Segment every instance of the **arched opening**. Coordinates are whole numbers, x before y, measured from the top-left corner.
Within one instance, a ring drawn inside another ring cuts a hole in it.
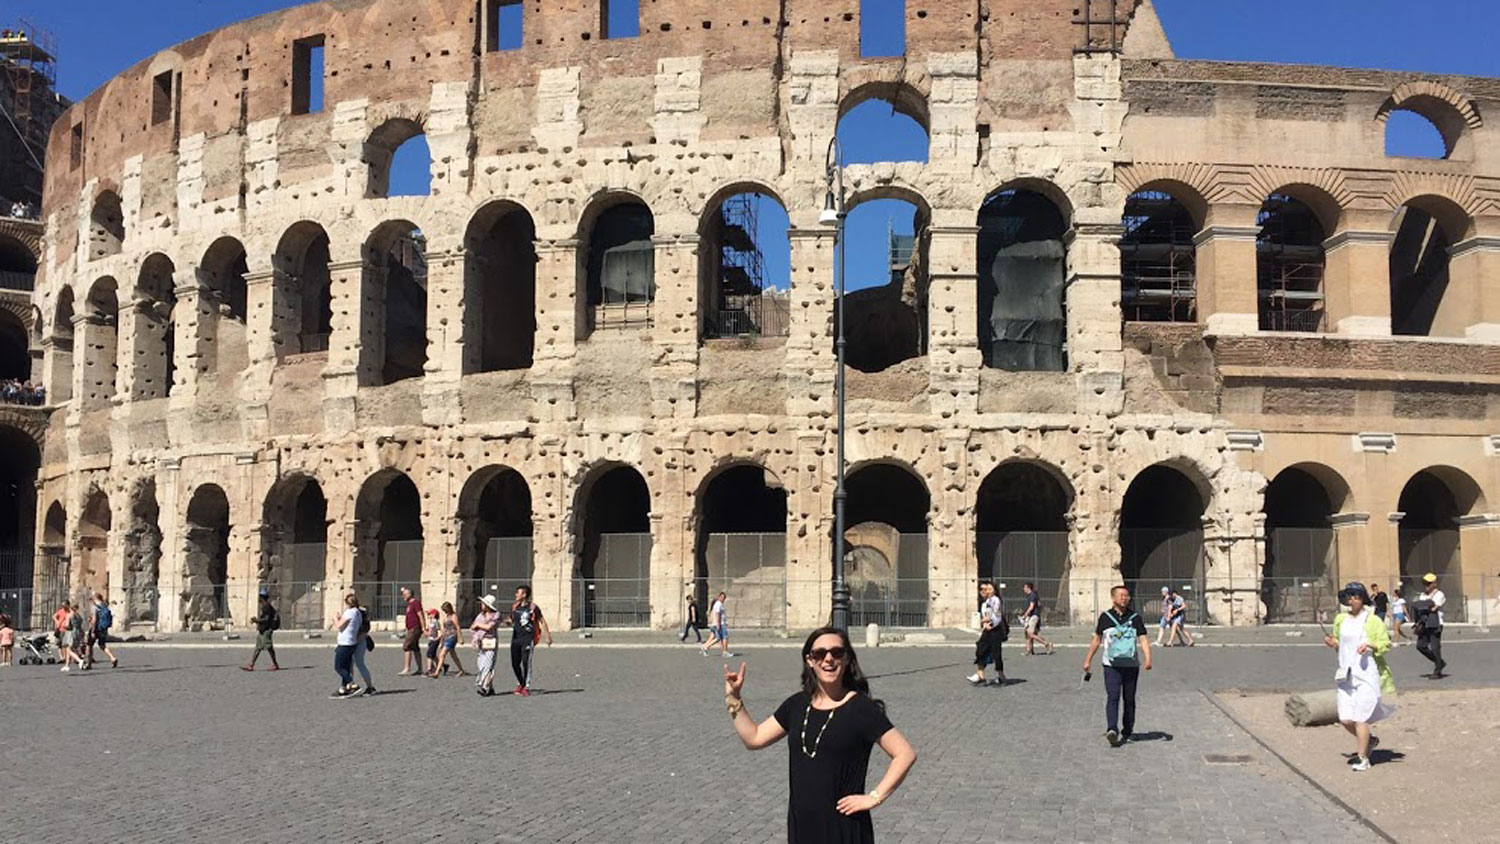
[[[1007,610],[1024,605],[1022,584],[1032,582],[1040,595],[1044,622],[1066,624],[1070,621],[1068,581],[1070,566],[1069,516],[1074,494],[1054,468],[1037,463],[1016,461],[1002,464],[989,474],[980,486],[975,507],[976,552],[979,578],[992,580],[1003,595]]]
[[[356,503],[356,532],[354,558],[354,589],[367,604],[376,620],[394,619],[398,613],[400,587],[409,586],[416,590],[421,582],[424,541],[421,498],[415,485],[407,475],[395,469],[385,469],[369,478],[362,487]]]
[[[788,334],[790,310],[790,272],[789,217],[780,202],[772,195],[754,189],[728,194],[716,206],[711,206],[700,224],[699,306],[704,338],[745,337],[782,337]]]
[[[850,210],[845,224],[844,271],[846,290],[846,364],[862,372],[875,373],[926,354],[928,283],[926,258],[928,211],[907,199],[884,197],[857,202]]]
[[[74,539],[74,559],[76,564],[75,587],[80,588],[91,595],[95,592],[109,593],[109,543],[112,524],[112,513],[108,496],[97,487],[93,487],[85,498],[80,520]]]
[[[1053,200],[1039,192],[1026,189],[1004,189],[988,196],[978,214],[979,233],[977,243],[979,338],[985,366],[1011,371],[1067,371],[1066,272],[1066,250],[1063,240],[1069,226],[1066,215]]]
[[[485,206],[470,223],[465,240],[465,373],[525,369],[532,365],[536,330],[536,276],[538,259],[535,249],[535,226],[531,216],[524,208],[508,202],[494,202]]]
[[[911,86],[899,83],[873,82],[854,89],[842,100],[836,131],[840,143],[843,165],[891,162],[928,162],[930,152],[928,103],[925,97]]]
[[[50,356],[51,360],[47,374],[46,394],[51,397],[53,403],[64,403],[72,399],[74,327],[74,295],[71,287],[64,287],[59,293],[53,315]]]
[[[88,254],[90,260],[121,253],[125,236],[123,211],[120,197],[112,191],[107,190],[100,193],[93,203],[90,216]]]
[[[1399,499],[1398,552],[1403,593],[1409,601],[1417,598],[1422,589],[1422,579],[1427,572],[1437,575],[1440,587],[1447,599],[1442,611],[1445,622],[1465,622],[1469,620],[1463,573],[1462,519],[1472,513],[1480,498],[1478,487],[1467,474],[1445,467],[1433,467],[1417,473],[1404,486]]]
[[[44,529],[42,547],[54,553],[62,553],[66,546],[67,526],[67,517],[66,510],[60,502],[54,500],[47,511],[44,523]]]
[[[580,249],[584,286],[581,298],[585,311],[581,336],[587,337],[595,330],[649,326],[655,293],[654,268],[654,216],[643,202],[629,195],[613,195],[601,198],[584,218],[580,239],[587,247]]]
[[[37,268],[37,255],[24,242],[8,235],[0,234],[0,289],[30,291],[34,289],[34,279]]]
[[[205,253],[199,272],[203,305],[199,308],[200,336],[206,341],[203,368],[205,374],[238,374],[248,366],[247,326],[248,292],[246,277],[248,270],[246,250],[237,239],[225,236],[215,241]]]
[[[1466,212],[1450,201],[1439,197],[1425,196],[1410,200],[1398,209],[1392,225],[1396,235],[1391,247],[1389,262],[1392,334],[1414,336],[1443,335],[1462,336],[1468,323],[1475,318],[1473,314],[1444,314],[1445,299],[1450,283],[1450,249],[1463,239],[1472,224]]]
[[[906,467],[881,462],[855,468],[846,478],[845,574],[852,600],[851,622],[858,627],[873,622],[886,626],[919,627],[927,625],[929,602],[927,521],[931,498],[922,480]]]
[[[227,594],[228,561],[231,529],[229,503],[223,489],[213,484],[204,484],[194,491],[187,508],[184,577],[180,596],[183,620],[188,629],[199,629],[232,617]]]
[[[154,479],[147,478],[136,484],[130,496],[129,522],[122,537],[124,558],[123,606],[126,622],[156,622],[158,618],[158,586],[163,537],[160,528],[160,511]]]
[[[1318,620],[1317,611],[1327,606],[1340,587],[1335,536],[1329,519],[1341,505],[1320,479],[1307,468],[1294,466],[1281,471],[1267,487],[1264,500],[1265,526],[1265,562],[1262,580],[1262,598],[1267,623],[1314,622]]]
[[[328,349],[332,331],[332,299],[330,265],[330,238],[320,224],[302,220],[290,227],[282,237],[273,262],[275,269],[273,315],[273,342],[280,355],[322,352]]]
[[[1275,193],[1265,201],[1257,217],[1257,276],[1259,327],[1262,331],[1323,332],[1326,318],[1324,285],[1326,232],[1318,216],[1307,203],[1287,193]]]
[[[33,536],[36,517],[36,480],[40,462],[40,451],[35,440],[20,429],[0,425],[0,589],[31,589],[34,569]]]
[[[143,262],[136,288],[133,382],[130,386],[132,400],[145,400],[165,398],[169,395],[175,376],[175,322],[177,302],[175,292],[175,266],[165,254],[154,253]]]
[[[1148,618],[1159,612],[1161,587],[1170,587],[1182,593],[1187,605],[1188,623],[1200,623],[1205,617],[1203,578],[1205,567],[1203,517],[1207,503],[1197,484],[1180,470],[1158,463],[1140,472],[1128,487],[1120,512],[1118,540],[1121,548],[1121,578],[1135,597],[1135,608]]]
[[[87,294],[84,324],[84,369],[82,403],[84,409],[95,409],[107,406],[115,395],[118,371],[117,360],[118,333],[117,328],[119,310],[116,281],[107,277],[95,282]]]
[[[699,490],[693,590],[700,609],[700,621],[706,622],[710,596],[724,590],[735,609],[735,625],[743,627],[785,627],[785,616],[787,491],[773,474],[760,465],[744,464],[727,467],[708,480]]]
[[[422,377],[427,360],[427,298],[428,266],[426,258],[427,241],[422,231],[407,221],[390,221],[376,228],[367,241],[363,275],[365,307],[365,319],[374,321],[362,329],[362,385],[390,384],[403,380]]]
[[[1434,121],[1420,112],[1405,108],[1394,108],[1387,113],[1385,119],[1385,137],[1384,148],[1386,156],[1429,159],[1447,159],[1452,151],[1447,139]],[[1446,104],[1442,104],[1445,109],[1449,110]]]
[[[323,585],[326,578],[326,560],[328,516],[326,499],[318,482],[310,476],[298,474],[285,478],[274,487],[265,502],[263,553],[259,575],[263,586],[269,589],[286,627],[318,629],[323,625]]]
[[[1121,307],[1125,321],[1189,323],[1196,321],[1196,259],[1194,239],[1200,227],[1189,207],[1165,189],[1148,189],[1135,192],[1127,198],[1119,247],[1121,256]]]
[[[0,310],[0,401],[16,404],[30,404],[29,392],[23,389],[31,377],[31,361],[27,331],[21,320],[8,310]]]
[[[650,625],[650,558],[652,545],[649,489],[643,476],[631,466],[615,465],[596,469],[593,477],[582,486],[576,511],[581,515],[575,540],[578,552],[573,601],[573,624],[580,627],[642,627]]]
[[[431,156],[423,127],[414,120],[396,118],[387,121],[373,132],[365,145],[365,160],[368,166],[367,198],[380,198],[392,196],[425,196],[431,193]]]
[[[475,614],[477,598],[493,593],[504,603],[509,601],[516,588],[531,581],[533,570],[533,529],[531,492],[523,476],[509,467],[491,466],[475,473],[466,484],[460,503],[459,582],[457,592],[460,615],[469,620]]]

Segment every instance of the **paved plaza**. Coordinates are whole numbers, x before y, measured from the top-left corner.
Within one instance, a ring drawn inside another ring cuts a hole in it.
[[[586,647],[569,635],[537,656],[537,696],[479,698],[467,680],[398,678],[399,650],[383,642],[371,658],[384,694],[366,699],[331,701],[330,647],[285,647],[281,673],[236,671],[250,648],[123,645],[121,669],[65,675],[50,667],[0,668],[0,710],[6,714],[11,795],[0,810],[0,828],[9,841],[60,842],[99,837],[84,828],[98,823],[110,841],[259,841],[772,842],[784,840],[786,743],[752,755],[738,746],[721,705],[720,661],[686,648]],[[1080,690],[1080,649],[1027,659],[1007,645],[1011,686],[975,690],[962,682],[970,652],[957,646],[862,649],[861,659],[894,722],[911,738],[921,757],[903,790],[874,816],[880,842],[1069,842],[1103,840],[1371,842],[1372,833],[1269,754],[1210,703],[1202,689],[1303,689],[1327,686],[1330,653],[1312,646],[1277,645],[1158,651],[1157,668],[1143,679],[1138,743],[1112,751],[1101,738],[1103,689],[1099,677]],[[748,648],[747,706],[757,719],[766,717],[797,680],[796,651],[765,646]],[[1500,645],[1478,640],[1449,647],[1455,687],[1500,677]],[[1399,683],[1412,688],[1425,663],[1408,647],[1391,659]],[[1400,763],[1362,774],[1373,788],[1402,790]],[[1250,757],[1240,764],[1210,764],[1213,754]],[[870,783],[885,763],[877,750]]]

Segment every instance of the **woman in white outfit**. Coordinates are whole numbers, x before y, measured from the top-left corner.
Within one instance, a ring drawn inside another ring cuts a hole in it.
[[[1325,636],[1325,644],[1338,651],[1338,670],[1336,674],[1336,688],[1338,715],[1341,724],[1356,740],[1356,756],[1352,770],[1363,771],[1370,769],[1369,751],[1378,741],[1370,734],[1370,725],[1389,716],[1395,709],[1382,698],[1395,693],[1393,679],[1383,657],[1392,646],[1387,627],[1369,606],[1369,595],[1363,583],[1350,582],[1339,593],[1348,608],[1335,618],[1332,635]]]

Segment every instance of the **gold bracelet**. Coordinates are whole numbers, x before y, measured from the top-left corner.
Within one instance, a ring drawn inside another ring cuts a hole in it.
[[[885,797],[881,793],[878,788],[869,791],[869,796],[874,799],[877,806],[883,804]]]
[[[727,710],[731,718],[736,718],[744,706],[743,700],[737,700],[727,701],[726,704]]]

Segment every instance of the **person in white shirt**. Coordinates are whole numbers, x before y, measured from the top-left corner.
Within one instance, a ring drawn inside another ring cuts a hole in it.
[[[1437,576],[1429,572],[1423,576],[1424,590],[1417,603],[1431,605],[1419,608],[1416,624],[1417,630],[1417,650],[1430,660],[1434,666],[1434,671],[1423,676],[1429,679],[1440,679],[1445,676],[1446,661],[1442,658],[1441,645],[1443,618],[1441,610],[1446,601],[1444,593],[1437,588]]]
[[[727,638],[727,614],[725,606],[727,594],[721,591],[712,603],[708,618],[709,622],[710,637],[701,647],[702,654],[707,656],[710,649],[717,643],[721,652],[721,657],[726,658],[736,656],[728,649]]]
[[[359,691],[353,680],[353,665],[355,648],[364,646],[360,633],[362,619],[357,597],[353,592],[345,596],[345,608],[339,619],[333,626],[337,633],[336,646],[334,656],[334,668],[341,680],[337,691],[330,697],[343,698],[354,696]]]
[[[1005,639],[1003,602],[997,594],[993,582],[983,579],[979,585],[981,601],[981,631],[977,642],[975,659],[976,671],[966,679],[974,686],[986,685],[985,668],[990,661],[994,662],[997,676],[992,685],[1003,685],[1005,681],[1001,643]]]

